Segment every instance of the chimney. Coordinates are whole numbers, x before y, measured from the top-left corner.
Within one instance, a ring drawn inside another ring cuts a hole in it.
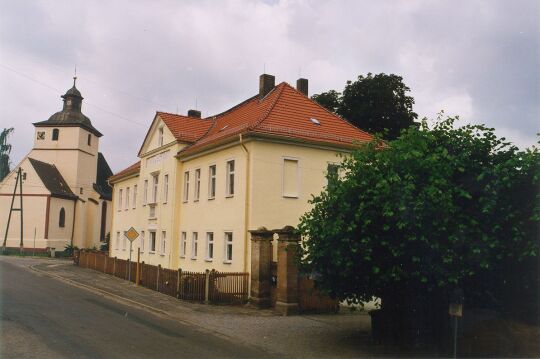
[[[190,109],[187,114],[189,117],[200,118],[201,118],[201,111]]]
[[[275,86],[275,77],[272,75],[266,74],[262,74],[261,76],[260,74],[259,87],[259,99],[263,99]]]
[[[306,96],[308,96],[308,79],[303,78],[299,78],[297,81],[296,88],[298,91]]]

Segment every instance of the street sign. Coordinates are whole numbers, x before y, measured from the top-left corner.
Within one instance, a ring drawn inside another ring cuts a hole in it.
[[[449,308],[449,315],[452,316],[458,317],[462,317],[462,305],[457,303],[450,303]]]
[[[129,230],[124,233],[125,237],[131,242],[133,242],[137,237],[138,239],[139,234],[132,226]]]

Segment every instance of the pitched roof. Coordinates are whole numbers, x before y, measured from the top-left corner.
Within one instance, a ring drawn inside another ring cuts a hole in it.
[[[130,175],[139,173],[140,169],[140,161],[137,162],[122,170],[118,172],[112,176],[108,178],[109,182],[113,182],[120,179]]]
[[[178,141],[193,143],[205,135],[212,125],[212,121],[207,120],[194,117],[186,116],[164,112],[159,112],[155,113],[161,118],[168,128]]]
[[[71,199],[76,199],[77,197],[72,191],[56,167],[53,165],[30,158],[29,159],[30,163],[34,168],[36,172],[47,189],[48,189],[52,196]]]
[[[99,193],[101,198],[108,200],[112,200],[112,187],[108,184],[107,179],[114,174],[113,173],[108,164],[105,158],[101,152],[98,152],[97,170],[96,181],[93,186],[94,190]]]
[[[192,145],[183,149],[180,154],[193,153],[212,144],[240,134],[257,133],[282,137],[299,139],[341,146],[350,146],[357,142],[364,142],[373,139],[372,135],[359,129],[340,117],[330,112],[283,81],[261,100],[256,95],[229,110],[212,118],[214,124],[206,134]]]

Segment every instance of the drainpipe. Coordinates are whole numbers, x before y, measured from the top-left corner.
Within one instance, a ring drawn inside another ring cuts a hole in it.
[[[245,227],[244,230],[244,272],[249,272],[247,267],[248,263],[247,259],[248,257],[248,235],[249,213],[250,187],[250,154],[243,142],[242,134],[239,134],[239,143],[246,155],[246,186],[244,220]]]

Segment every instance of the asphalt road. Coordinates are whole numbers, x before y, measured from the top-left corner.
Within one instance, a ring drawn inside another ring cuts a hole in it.
[[[135,308],[33,271],[28,267],[31,262],[26,259],[0,257],[0,357],[5,358],[125,358],[158,358],[267,357],[268,354],[256,348],[241,345],[206,330],[168,319],[163,316]]]

